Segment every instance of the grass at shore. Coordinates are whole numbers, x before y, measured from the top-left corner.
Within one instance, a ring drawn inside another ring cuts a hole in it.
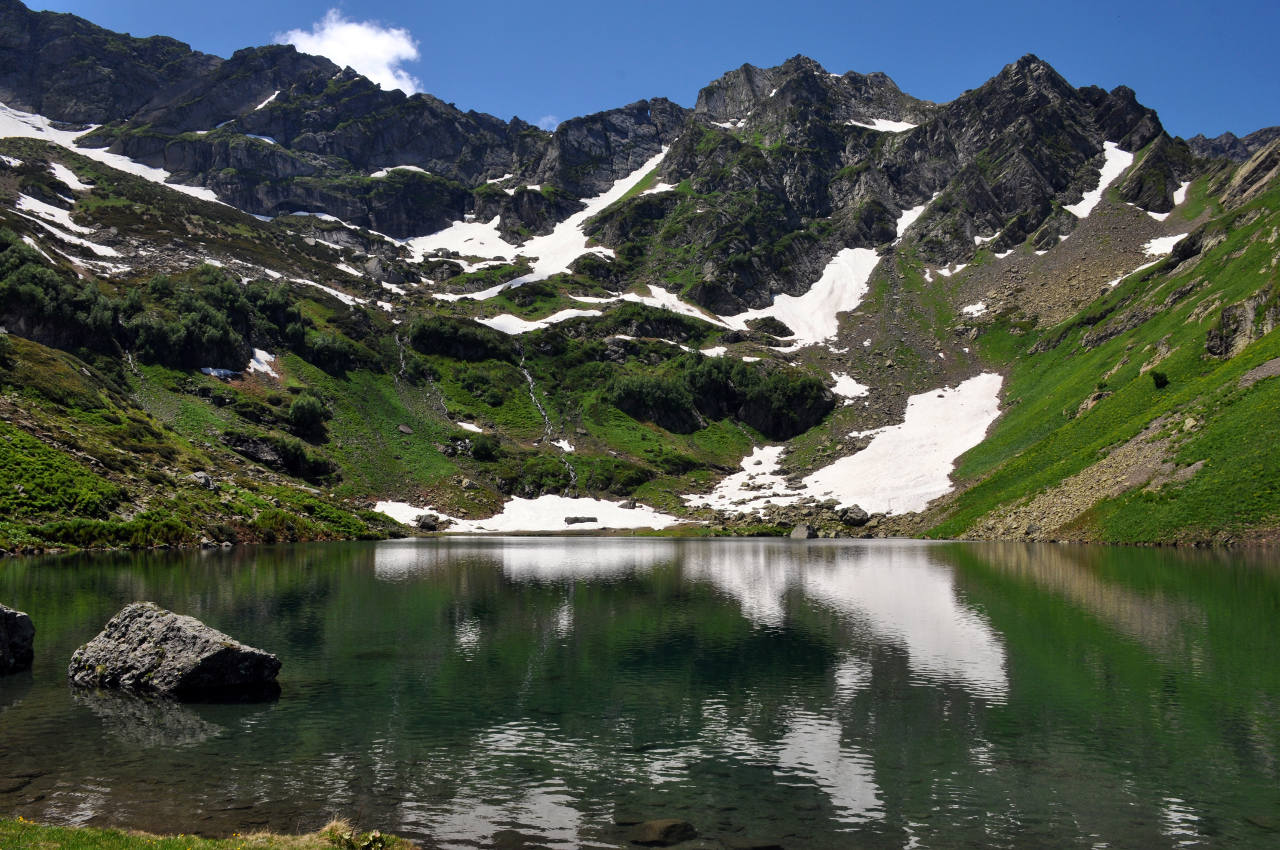
[[[265,832],[257,832],[216,839],[202,838],[183,834],[163,836],[134,831],[80,827],[67,827],[43,825],[20,818],[14,819],[0,818],[0,847],[4,850],[336,850],[409,850],[416,846],[401,838],[376,832],[360,833],[344,820],[334,820],[317,832],[303,835],[283,835]]]

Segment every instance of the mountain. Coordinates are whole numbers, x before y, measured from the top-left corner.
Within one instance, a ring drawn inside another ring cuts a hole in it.
[[[381,536],[405,532],[392,518],[459,530],[584,529],[694,523],[691,533],[778,533],[802,521],[827,534],[898,534],[1138,541],[1264,539],[1280,514],[1279,462],[1245,436],[1264,426],[1274,394],[1280,141],[1174,139],[1129,88],[1075,87],[1036,56],[1025,56],[948,104],[914,99],[883,74],[831,73],[802,55],[772,69],[743,65],[704,87],[691,110],[659,97],[564,122],[553,132],[378,87],[355,72],[284,46],[244,49],[223,60],[162,37],[139,39],[0,0],[0,402],[1,546],[11,549]]]
[[[1260,129],[1241,138],[1232,133],[1227,132],[1211,139],[1199,134],[1188,140],[1188,145],[1197,157],[1206,158],[1225,158],[1237,162],[1243,162],[1280,137],[1280,127],[1269,127]]]

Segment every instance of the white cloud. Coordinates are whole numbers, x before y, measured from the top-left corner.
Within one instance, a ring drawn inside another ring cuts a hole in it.
[[[401,89],[410,94],[421,90],[420,82],[401,67],[402,63],[419,59],[418,43],[407,29],[383,26],[373,21],[358,22],[346,19],[338,9],[330,9],[321,21],[314,24],[310,31],[296,29],[276,35],[275,42],[281,44],[293,44],[302,52],[323,56],[344,67],[351,67],[385,89]]]
[[[554,115],[544,115],[536,122],[537,126],[545,130],[554,131],[560,122],[559,118]]]

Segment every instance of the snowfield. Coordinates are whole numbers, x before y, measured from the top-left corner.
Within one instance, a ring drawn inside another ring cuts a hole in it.
[[[996,373],[983,373],[952,388],[944,388],[915,395],[908,400],[904,421],[869,433],[872,439],[867,447],[809,475],[794,489],[777,470],[784,446],[760,447],[742,461],[742,471],[726,477],[710,493],[683,496],[687,505],[737,512],[758,513],[769,505],[787,506],[807,497],[821,501],[833,498],[841,507],[856,505],[871,513],[903,513],[923,510],[931,500],[952,490],[950,475],[957,457],[980,442],[999,413],[999,392],[1003,379]]]
[[[60,130],[52,126],[50,120],[40,115],[20,111],[0,103],[0,137],[14,137],[38,139],[58,145],[117,169],[202,199],[213,202],[220,202],[214,192],[206,188],[189,186],[166,182],[171,174],[163,169],[150,167],[118,154],[110,153],[103,148],[78,147],[75,140],[98,127],[94,125],[83,131]]]
[[[1155,238],[1149,241],[1142,246],[1147,256],[1162,257],[1171,253],[1175,245],[1183,239],[1188,234],[1176,234],[1171,236]]]
[[[585,531],[609,529],[664,529],[682,522],[679,518],[660,513],[644,505],[632,508],[599,499],[566,497],[555,495],[544,495],[534,499],[514,498],[507,502],[502,512],[488,519],[468,520],[452,518],[428,508],[418,508],[401,502],[383,501],[376,504],[374,510],[381,512],[404,524],[413,524],[423,515],[451,519],[453,523],[446,529],[446,533],[495,533],[502,532]],[[566,517],[593,517],[597,521],[571,524],[565,522]]]
[[[1104,143],[1104,159],[1097,187],[1091,191],[1085,192],[1082,200],[1076,204],[1064,205],[1064,208],[1080,219],[1087,218],[1100,201],[1107,187],[1133,163],[1134,155],[1119,148],[1117,144],[1109,141]]]
[[[505,290],[565,272],[573,261],[589,252],[604,257],[613,257],[612,250],[599,246],[590,246],[583,229],[587,221],[623,197],[657,167],[668,149],[664,149],[602,194],[584,201],[585,207],[557,225],[550,234],[534,237],[517,247],[502,240],[498,233],[498,217],[485,224],[470,222],[454,222],[450,227],[431,235],[412,238],[407,242],[416,262],[438,250],[451,250],[464,255],[513,261],[518,255],[531,258],[532,269],[528,274],[479,292],[463,296],[442,294],[435,296],[443,300],[456,300],[462,296],[484,301]]]
[[[510,335],[517,335],[545,328],[572,318],[602,315],[599,310],[566,309],[539,320],[526,320],[510,314],[502,314],[497,316],[476,319],[480,323]]]
[[[851,120],[845,123],[851,126],[855,126],[876,131],[897,133],[915,129],[918,125],[907,122],[876,118],[867,123]]]
[[[835,336],[839,326],[838,313],[852,311],[860,304],[868,289],[869,278],[880,258],[875,250],[862,248],[846,249],[838,252],[827,265],[818,281],[805,294],[798,296],[778,294],[771,306],[721,318],[722,322],[737,330],[746,330],[748,320],[772,316],[787,325],[794,333],[792,350],[811,344],[819,344]]]
[[[869,512],[900,513],[924,510],[929,502],[951,490],[950,474],[956,458],[980,442],[999,414],[999,392],[1003,378],[996,373],[984,373],[953,387],[918,394],[909,398],[903,423],[875,431],[871,444],[861,451],[841,459],[802,480],[807,492],[819,499],[834,498],[842,506],[857,505]]]

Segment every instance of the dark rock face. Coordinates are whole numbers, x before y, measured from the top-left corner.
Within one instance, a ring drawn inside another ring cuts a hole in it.
[[[34,657],[33,648],[35,629],[29,616],[25,613],[0,605],[0,675],[22,671],[30,668]]]
[[[37,112],[59,120],[76,123],[104,123],[133,113],[152,101],[182,98],[189,84],[222,63],[222,59],[193,51],[184,43],[162,36],[140,39],[107,31],[73,15],[31,11],[16,0],[0,0],[0,101],[25,111]]]
[[[664,98],[636,102],[625,107],[566,121],[556,128],[545,153],[533,173],[534,183],[551,183],[578,197],[594,196],[606,190],[619,179],[632,172],[675,140],[683,130],[688,110]]]
[[[67,672],[71,683],[84,687],[113,688],[171,696],[181,699],[201,699],[239,696],[271,696],[279,690],[275,682],[281,663],[276,656],[243,644],[189,616],[179,615],[148,602],[133,603],[117,614],[95,638],[75,651]]]
[[[1241,138],[1229,131],[1211,139],[1199,133],[1186,141],[1193,155],[1203,158],[1225,158],[1237,162],[1244,162],[1269,144],[1280,139],[1280,125],[1260,129]]]

